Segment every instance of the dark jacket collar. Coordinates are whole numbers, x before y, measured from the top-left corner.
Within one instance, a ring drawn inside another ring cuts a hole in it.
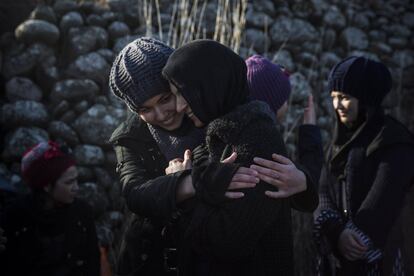
[[[116,128],[112,134],[109,140],[111,144],[115,143],[117,140],[125,138],[130,139],[141,141],[149,141],[153,140],[152,136],[149,131],[146,123],[139,118],[139,116],[129,111],[128,112],[127,119]]]

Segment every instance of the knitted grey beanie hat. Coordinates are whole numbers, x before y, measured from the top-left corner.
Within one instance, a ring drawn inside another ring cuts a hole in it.
[[[164,66],[173,49],[162,42],[149,37],[141,37],[130,43],[122,49],[116,58],[112,66],[109,79],[109,83],[112,93],[124,101],[131,111],[137,113],[144,102],[157,95],[165,92],[170,91],[168,83],[164,78],[161,73]]]

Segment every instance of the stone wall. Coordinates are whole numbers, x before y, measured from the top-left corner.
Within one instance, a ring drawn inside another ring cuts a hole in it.
[[[2,32],[0,43],[1,84],[4,92],[0,97],[1,145],[0,181],[7,184],[9,188],[21,191],[26,190],[19,175],[19,161],[24,150],[35,143],[52,139],[68,144],[73,150],[79,164],[81,195],[93,205],[101,241],[111,245],[122,224],[123,204],[120,193],[120,189],[114,170],[116,160],[108,139],[115,127],[126,117],[126,107],[112,96],[108,89],[107,81],[111,64],[118,51],[130,41],[148,31],[142,11],[142,1],[136,0],[79,1],[69,0],[51,1],[42,1],[13,32]],[[414,116],[412,110],[414,103],[414,53],[411,49],[414,43],[414,4],[410,0],[392,1],[370,0],[366,1],[312,0],[308,1],[255,0],[248,2],[246,14],[246,27],[243,34],[240,54],[245,57],[257,52],[286,67],[291,74],[293,92],[285,130],[289,149],[294,154],[294,128],[300,121],[307,95],[312,92],[317,103],[318,121],[325,143],[329,142],[330,133],[333,122],[330,98],[326,86],[328,72],[335,63],[350,55],[364,55],[384,62],[390,67],[394,81],[392,93],[386,100],[387,110],[414,130]],[[311,238],[311,215],[294,213],[295,251],[298,266],[297,275],[312,275],[314,248]],[[207,37],[212,37],[217,6],[216,1],[209,1],[204,17],[203,32]],[[165,36],[174,10],[172,1],[161,1],[160,16]],[[3,4],[0,8],[3,18],[17,20],[16,13],[8,13]],[[151,32],[158,37],[157,15],[154,8]],[[26,9],[33,6],[34,1],[27,1]]]

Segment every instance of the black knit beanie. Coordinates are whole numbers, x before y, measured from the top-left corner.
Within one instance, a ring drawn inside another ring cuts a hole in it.
[[[367,106],[380,106],[387,93],[391,90],[392,84],[392,80],[390,72],[384,64],[369,59],[364,57],[357,57],[353,56],[343,60],[334,66],[330,73],[328,80],[328,87],[330,92],[337,91],[350,95],[358,99],[361,104]]]
[[[173,49],[160,41],[147,37],[143,37],[135,40],[123,48],[116,58],[112,66],[109,79],[109,84],[112,92],[118,97],[122,99],[133,112],[137,113],[144,102],[156,95],[170,91],[168,82],[163,77],[161,73],[164,66]]]

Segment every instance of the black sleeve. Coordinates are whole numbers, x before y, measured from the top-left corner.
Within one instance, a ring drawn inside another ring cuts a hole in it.
[[[409,186],[412,182],[414,178],[413,168],[414,158],[414,148],[409,146],[400,146],[396,147],[389,147],[381,151],[374,158],[378,159],[376,170],[376,174],[371,188],[355,215],[354,221],[355,225],[371,238],[375,246],[382,248],[386,241],[387,236],[402,207],[403,200],[408,191]]]
[[[170,215],[176,210],[176,188],[177,184],[180,180],[181,172],[173,174],[167,176],[151,177],[150,174],[144,166],[143,162],[139,154],[131,147],[123,145],[116,145],[115,150],[118,162],[117,170],[122,188],[122,193],[126,201],[127,207],[133,212],[142,216],[149,217],[162,223],[166,222],[170,219]]]
[[[313,180],[314,188],[316,191],[318,188],[318,184],[320,177],[321,171],[324,161],[322,142],[321,134],[318,126],[312,125],[302,125],[299,127],[298,140],[298,160],[299,164],[306,168],[310,176]]]
[[[307,189],[300,193],[294,195],[290,197],[291,206],[298,211],[305,212],[313,212],[317,208],[319,201],[318,193],[316,189],[316,185],[314,180],[306,168],[297,164],[295,166],[305,174],[306,180]]]
[[[324,158],[323,156],[322,141],[319,127],[312,125],[302,125],[299,127],[298,140],[298,149],[297,147],[298,162],[297,167],[304,172],[306,179],[307,189],[304,191],[291,197],[292,207],[299,211],[312,212],[317,208],[318,202],[318,185]]]

